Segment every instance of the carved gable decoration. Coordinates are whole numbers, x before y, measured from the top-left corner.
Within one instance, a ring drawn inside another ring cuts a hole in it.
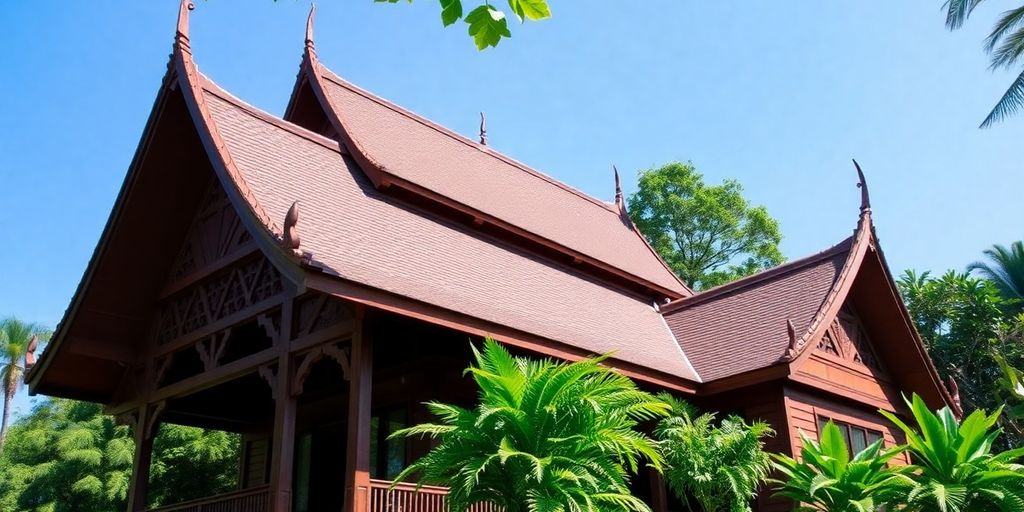
[[[883,371],[871,347],[871,343],[867,333],[859,319],[850,307],[845,306],[818,342],[816,350],[821,353],[858,365],[870,368],[877,371]]]
[[[295,336],[299,337],[319,331],[354,318],[354,311],[350,305],[338,299],[322,294],[314,294],[303,298],[296,302],[296,311]]]
[[[239,256],[245,252],[256,248],[250,236],[219,184],[214,181],[197,213],[171,274],[170,281],[177,281],[205,268],[214,263],[232,256]]]
[[[160,303],[157,332],[157,343],[161,345],[182,337],[283,294],[282,275],[265,257],[255,257],[241,261],[189,286]]]

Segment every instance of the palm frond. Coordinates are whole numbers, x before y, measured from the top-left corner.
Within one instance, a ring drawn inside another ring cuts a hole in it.
[[[944,5],[947,11],[946,20],[946,27],[952,30],[959,29],[963,25],[977,6],[983,0],[948,0]]]

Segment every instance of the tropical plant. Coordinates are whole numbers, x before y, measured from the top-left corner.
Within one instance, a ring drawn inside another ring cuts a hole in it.
[[[5,444],[12,408],[12,402],[23,381],[25,369],[25,356],[34,339],[38,343],[42,343],[49,339],[49,332],[37,324],[24,322],[12,317],[0,320],[0,392],[3,396],[2,420],[0,420],[0,453],[2,453]]]
[[[898,285],[912,315],[916,327],[927,347],[930,355],[944,381],[952,376],[957,381],[964,410],[984,409],[993,410],[1000,405],[998,380],[1003,373],[992,354],[1001,354],[1010,365],[1017,367],[1024,365],[1024,344],[1017,338],[1007,335],[1014,319],[1008,316],[1009,303],[1004,299],[995,285],[987,280],[952,271],[938,277],[906,271],[900,279]],[[1001,417],[1000,421],[1006,434],[997,441],[998,446],[1018,445],[1024,441],[1024,432],[1010,417]]]
[[[771,459],[763,449],[762,439],[775,434],[768,424],[763,422],[745,423],[741,417],[729,416],[718,423],[713,413],[698,414],[693,407],[668,395],[661,395],[662,399],[672,405],[672,415],[660,420],[654,430],[664,461],[663,473],[668,486],[681,502],[686,503],[691,495],[704,512],[747,512],[759,486],[765,481],[771,468]]]
[[[975,272],[994,284],[1004,299],[1008,301],[1010,306],[1014,312],[1024,312],[1024,243],[1017,241],[1011,244],[1009,248],[997,244],[983,252],[988,261],[980,261],[972,263],[968,266],[968,271]],[[1024,22],[1024,13],[1022,13],[1022,22]]]
[[[462,0],[440,0],[442,24],[447,27],[463,19],[468,26],[468,33],[473,39],[478,49],[483,50],[489,47],[497,46],[501,39],[512,37],[504,11],[486,1],[474,8],[464,15]],[[551,14],[547,0],[508,0],[509,9],[521,23],[527,20],[537,21],[549,18]],[[373,0],[379,3],[397,3],[401,0]],[[409,4],[413,0],[406,0]]]
[[[991,69],[1010,69],[1016,65],[1024,52],[1024,5],[1004,12],[992,29],[984,44],[985,51],[991,55]],[[1022,71],[981,124],[982,128],[988,127],[1017,112],[1024,104],[1024,71]],[[947,9],[946,26],[951,30],[961,28],[982,0],[947,0],[945,4]]]
[[[412,464],[395,479],[399,482],[418,474],[420,484],[448,485],[451,510],[464,510],[473,503],[491,502],[507,512],[536,511],[622,510],[649,511],[648,506],[629,493],[628,480],[645,462],[659,469],[661,461],[656,442],[636,430],[638,422],[659,418],[669,413],[669,405],[648,393],[639,390],[630,379],[602,365],[603,356],[570,363],[514,357],[494,340],[486,339],[482,353],[473,348],[475,363],[466,370],[479,388],[479,402],[473,409],[435,402],[425,404],[440,422],[415,426],[393,433],[392,438],[422,436],[437,438],[438,444],[426,455]]]
[[[883,449],[884,440],[879,439],[850,458],[848,446],[840,429],[829,420],[820,434],[820,443],[802,434],[802,462],[782,454],[774,455],[776,468],[785,479],[773,480],[779,487],[776,495],[789,498],[802,505],[798,510],[812,510],[834,512],[872,512],[897,502],[911,484],[908,475],[910,468],[889,465],[889,461],[903,452],[903,446]]]
[[[742,196],[743,186],[736,180],[726,180],[720,185],[706,185],[702,176],[691,163],[672,162],[657,168],[640,171],[638,191],[631,195],[629,201],[629,214],[647,240],[682,280],[695,289],[707,289],[779,264],[784,260],[778,247],[782,237],[776,220],[771,217],[763,206],[753,206]]]
[[[1000,453],[993,453],[992,445],[1001,432],[995,425],[1002,409],[988,415],[984,410],[976,410],[960,422],[948,407],[933,413],[916,393],[908,403],[916,424],[914,429],[889,411],[879,411],[904,432],[914,464],[908,468],[914,471],[913,485],[904,501],[910,510],[959,512],[993,510],[1008,512],[1024,511],[1024,466],[1014,462],[1024,455],[1024,448],[1011,449]]]
[[[104,512],[124,510],[130,481],[134,447],[133,437],[129,427],[116,425],[113,417],[103,414],[100,405],[61,399],[44,401],[12,425],[8,448],[0,458],[0,510],[35,512]],[[162,426],[155,440],[149,491],[149,506],[155,506],[217,494],[236,488],[239,440],[236,434],[168,424]]]

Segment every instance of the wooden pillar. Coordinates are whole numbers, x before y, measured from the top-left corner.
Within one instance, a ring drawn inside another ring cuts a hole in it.
[[[273,376],[272,392],[275,402],[274,428],[272,442],[270,477],[270,498],[271,512],[290,512],[292,508],[293,472],[297,403],[297,397],[292,394],[292,359],[290,353],[290,342],[292,331],[292,297],[283,304],[281,328],[275,341],[279,353],[276,372]]]
[[[132,470],[132,475],[128,495],[128,512],[140,512],[145,510],[147,505],[147,495],[154,437],[157,426],[156,410],[153,404],[141,404],[138,409],[132,421],[133,425],[135,445]]]
[[[350,386],[347,447],[345,500],[344,512],[368,512],[369,502],[370,468],[370,437],[373,349],[372,332],[367,327],[367,321],[360,311],[358,324],[352,340]]]
[[[653,512],[667,512],[668,508],[668,504],[666,483],[662,474],[656,470],[650,467],[649,471],[650,477],[652,502],[651,507]]]

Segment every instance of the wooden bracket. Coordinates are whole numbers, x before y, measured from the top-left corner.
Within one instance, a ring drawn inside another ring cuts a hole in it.
[[[157,361],[150,389],[158,389],[166,374],[174,358],[174,354],[171,353],[161,358]]]
[[[277,369],[272,368],[272,364],[277,364],[275,363],[262,365],[258,368],[258,375],[264,379],[270,388],[272,398],[276,401],[278,397],[277,386],[278,388],[277,373]]]
[[[268,315],[264,313],[257,316],[257,324],[264,329],[265,333],[272,341],[275,346],[281,341],[281,334],[275,326],[274,326],[272,318]]]
[[[115,425],[126,425],[134,432],[138,427],[139,414],[137,409],[119,414],[115,416]]]
[[[147,423],[145,426],[145,435],[147,439],[152,439],[156,433],[156,428],[159,424],[162,415],[166,408],[166,401],[163,400],[150,405],[151,409],[147,417]]]
[[[341,368],[344,380],[348,381],[351,367],[350,360],[350,356],[347,350],[332,344],[326,344],[315,348],[304,354],[303,359],[299,365],[293,380],[292,393],[295,397],[302,394],[305,380],[312,370],[313,364],[326,357],[335,361]]]
[[[201,340],[195,344],[199,357],[204,366],[204,371],[210,371],[217,367],[227,346],[227,342],[231,335],[231,329],[229,328],[220,333],[212,335],[208,338]]]

